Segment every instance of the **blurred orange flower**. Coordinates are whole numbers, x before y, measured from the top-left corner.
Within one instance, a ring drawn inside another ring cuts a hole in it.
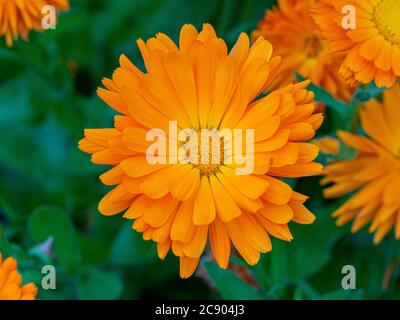
[[[400,75],[400,2],[396,0],[339,0],[335,1],[327,0],[319,0],[315,6],[313,14],[324,38],[328,40],[331,51],[339,55],[343,61],[340,70],[341,75],[346,79],[348,83],[354,86],[361,83],[366,84],[374,81],[378,87],[392,87]],[[355,29],[348,29],[343,27],[343,20],[345,16],[342,12],[343,7],[353,5],[355,12]]]
[[[374,99],[365,104],[365,108],[361,112],[361,122],[364,130],[369,137],[365,137],[345,132],[338,132],[339,138],[348,146],[354,148],[357,152],[356,159],[340,161],[330,164],[325,170],[326,177],[322,181],[322,185],[333,184],[324,190],[325,198],[339,198],[354,191],[358,191],[332,215],[337,218],[337,224],[342,225],[353,219],[352,232],[356,232],[371,221],[369,232],[375,232],[374,243],[379,243],[395,224],[395,238],[400,240],[400,199],[398,195],[400,187],[400,110],[399,106],[400,96],[400,87],[397,85],[391,89],[384,92],[382,103]]]
[[[9,257],[3,261],[2,259],[2,255],[0,252],[0,300],[34,300],[36,296],[38,290],[36,286],[32,283],[26,284],[21,287],[22,279],[21,275],[17,272],[17,262],[13,257]]]
[[[320,153],[331,155],[335,155],[339,154],[340,150],[340,143],[337,139],[330,137],[324,137],[317,140],[313,140],[312,142],[317,145],[320,149]]]
[[[339,74],[340,59],[330,54],[327,45],[327,41],[322,39],[316,32],[318,28],[311,15],[311,7],[315,2],[315,0],[278,0],[277,6],[271,9],[266,11],[264,19],[260,21],[257,30],[253,32],[252,36],[255,41],[260,35],[271,42],[274,48],[274,53],[283,58],[282,64],[279,75],[271,87],[274,88],[287,84],[294,80],[296,72],[304,78],[309,78],[315,85],[323,87],[335,97],[342,100],[347,101],[351,100],[353,90],[350,87]]]
[[[250,48],[248,35],[242,33],[233,49],[229,52],[224,41],[217,36],[212,26],[206,23],[200,32],[191,25],[184,25],[180,33],[179,47],[167,36],[161,33],[145,42],[139,39],[138,44],[146,65],[146,72],[142,72],[123,55],[112,79],[104,79],[103,83],[107,89],[99,89],[98,94],[106,103],[121,114],[115,117],[115,129],[85,129],[85,138],[78,144],[81,150],[91,154],[93,163],[115,166],[100,177],[104,184],[117,186],[99,203],[99,210],[105,215],[114,215],[126,210],[124,217],[134,220],[133,229],[143,234],[143,239],[157,242],[158,255],[162,260],[170,250],[180,258],[180,276],[186,279],[194,272],[208,240],[216,261],[222,269],[228,266],[232,243],[242,257],[251,265],[257,264],[261,252],[269,252],[272,248],[269,235],[288,241],[293,239],[287,224],[291,221],[305,224],[312,223],[316,217],[302,205],[308,198],[294,191],[278,177],[300,177],[321,174],[322,166],[312,161],[317,157],[319,150],[316,146],[305,142],[313,137],[324,117],[314,112],[313,94],[305,89],[309,82],[290,84],[263,97],[258,97],[275,77],[280,64],[280,57],[272,57],[272,45],[261,37]],[[236,175],[236,166],[220,162],[216,164],[149,164],[145,157],[148,146],[145,133],[156,127],[168,133],[169,121],[177,121],[179,128],[190,128],[198,132],[203,129],[253,129],[255,133],[254,156],[255,171],[249,175]]]
[[[53,7],[59,11],[69,9],[69,0],[0,0],[0,36],[4,35],[8,46],[12,46],[14,40],[18,39],[19,36],[26,40],[31,29],[42,30],[42,18],[43,20],[42,8],[47,5],[55,6]]]

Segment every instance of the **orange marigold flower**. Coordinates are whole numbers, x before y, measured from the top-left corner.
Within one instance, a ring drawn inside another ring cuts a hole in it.
[[[384,92],[383,97],[383,103],[373,100],[366,103],[365,108],[361,112],[361,120],[363,128],[369,138],[345,132],[338,132],[339,138],[347,145],[357,151],[356,157],[351,160],[339,161],[329,165],[325,170],[326,177],[322,180],[323,184],[334,184],[324,189],[324,195],[328,198],[337,198],[354,191],[358,191],[332,215],[338,218],[337,224],[342,225],[353,219],[352,232],[356,232],[372,220],[369,231],[375,233],[374,242],[379,243],[395,224],[395,238],[400,240],[400,200],[398,196],[400,185],[400,112],[399,104],[400,98],[400,89],[398,85],[391,89]]]
[[[18,39],[19,36],[26,40],[31,29],[42,31],[42,18],[43,20],[42,8],[49,4],[59,11],[69,9],[69,0],[0,0],[0,36],[5,35],[7,44],[8,46],[12,46],[14,40]]]
[[[271,9],[266,11],[264,19],[259,22],[258,29],[251,34],[255,41],[259,36],[263,36],[273,44],[275,54],[283,58],[280,74],[271,87],[274,88],[284,85],[294,81],[296,72],[305,78],[310,78],[315,85],[321,86],[337,98],[346,101],[351,100],[353,90],[347,85],[345,81],[339,74],[339,70],[341,62],[339,58],[332,55],[328,50],[327,41],[322,39],[316,32],[318,28],[311,15],[311,7],[315,0],[278,0],[277,6]]]
[[[107,89],[99,89],[98,94],[106,103],[121,114],[115,116],[115,129],[87,129],[79,145],[81,150],[91,154],[93,163],[115,166],[100,177],[104,184],[117,186],[100,201],[99,211],[105,215],[114,215],[126,210],[124,217],[134,220],[133,229],[143,234],[143,239],[157,242],[158,255],[162,260],[170,250],[180,258],[180,277],[187,278],[194,272],[208,240],[209,245],[219,266],[227,269],[232,244],[251,266],[257,263],[261,252],[269,252],[272,248],[269,235],[289,241],[293,238],[287,225],[289,221],[306,224],[314,221],[315,217],[302,205],[308,198],[294,191],[278,177],[300,177],[321,174],[322,166],[312,161],[317,157],[319,150],[316,146],[305,142],[313,137],[317,128],[322,124],[323,116],[314,112],[313,93],[306,90],[307,82],[288,85],[263,97],[259,96],[275,77],[280,63],[280,57],[272,57],[272,45],[260,37],[250,49],[248,36],[242,33],[233,49],[229,52],[224,41],[217,36],[212,26],[206,23],[200,33],[191,25],[184,25],[180,33],[179,48],[167,35],[160,33],[146,42],[137,40],[147,70],[143,73],[123,55],[112,79],[104,79],[103,83]],[[148,145],[146,134],[155,127],[168,133],[170,121],[176,121],[179,128],[190,128],[197,132],[203,129],[254,129],[254,169],[251,175],[236,175],[236,164],[221,162],[214,164],[151,164],[145,159]]]
[[[374,81],[378,87],[392,87],[400,75],[400,2],[396,0],[339,0],[335,1],[327,0],[320,0],[316,5],[314,11],[315,22],[320,26],[322,36],[328,40],[331,51],[341,56],[343,61],[340,70],[341,75],[352,85],[367,84]],[[344,16],[341,9],[346,5],[352,5],[355,9],[355,29],[343,28],[342,24]]]
[[[21,275],[17,272],[17,262],[13,257],[9,257],[2,262],[2,255],[0,252],[0,300],[34,300],[36,296],[38,290],[36,286],[32,283],[26,284],[21,287],[22,279]]]

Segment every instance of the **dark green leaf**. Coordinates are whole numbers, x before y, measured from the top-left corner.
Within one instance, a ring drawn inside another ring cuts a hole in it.
[[[81,299],[94,300],[118,299],[122,292],[123,286],[121,280],[117,275],[105,272],[95,269],[89,269],[80,277],[80,281],[78,286],[79,290],[79,295]]]
[[[229,269],[225,270],[220,269],[215,263],[208,261],[204,261],[204,266],[208,273],[215,286],[217,287],[219,292],[224,299],[245,300],[259,300],[263,297],[258,293],[256,289],[250,286],[250,285],[239,278]]]
[[[125,224],[120,230],[117,235],[113,243],[111,250],[110,258],[110,262],[116,265],[121,266],[143,265],[143,264],[156,258],[155,250],[155,246],[151,242],[147,242],[143,240],[141,235],[131,228],[131,224]]]
[[[30,216],[28,222],[28,232],[34,244],[38,244],[47,240],[50,236],[54,237],[54,252],[61,265],[63,265],[71,269],[79,268],[80,258],[80,250],[75,230],[70,218],[65,211],[57,207],[43,206],[36,209]]]

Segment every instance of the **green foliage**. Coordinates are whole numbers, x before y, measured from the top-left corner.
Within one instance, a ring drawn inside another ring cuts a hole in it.
[[[121,279],[117,276],[113,274],[94,269],[89,269],[80,277],[78,286],[80,294],[80,299],[91,300],[99,300],[116,299],[120,296],[122,292],[123,286]]]
[[[298,190],[310,196],[309,207],[317,216],[316,222],[309,226],[290,225],[294,238],[294,242],[273,241],[273,251],[262,256],[260,263],[253,267],[247,266],[241,259],[233,258],[234,263],[244,267],[257,284],[257,289],[230,270],[220,270],[214,262],[206,260],[201,262],[208,280],[195,276],[188,280],[179,279],[178,259],[170,255],[163,261],[158,260],[154,243],[144,241],[121,216],[105,217],[98,212],[97,204],[108,189],[102,186],[97,176],[108,168],[92,166],[88,156],[77,150],[77,144],[85,128],[108,127],[112,124],[113,111],[98,98],[95,92],[103,77],[110,77],[117,66],[119,54],[124,53],[139,67],[144,67],[135,40],[140,37],[145,39],[160,31],[170,35],[177,41],[180,27],[187,22],[200,27],[203,22],[211,22],[230,47],[241,32],[251,32],[274,1],[258,0],[112,0],[71,0],[72,6],[70,11],[61,15],[57,29],[42,33],[31,33],[29,42],[17,41],[13,48],[7,48],[0,38],[0,250],[4,256],[12,255],[17,258],[24,282],[33,281],[39,285],[42,278],[41,269],[44,264],[53,264],[57,270],[57,290],[39,290],[39,299],[227,298],[232,299],[354,299],[399,298],[399,269],[395,268],[385,288],[382,287],[384,274],[400,253],[397,244],[389,237],[378,247],[371,245],[371,236],[364,231],[351,237],[346,228],[337,228],[329,215],[340,203],[322,200],[318,178],[309,178],[290,183]],[[363,86],[358,89],[352,102],[348,105],[334,98],[322,88],[310,85],[316,96],[316,100],[328,106],[326,120],[318,135],[335,136],[335,129],[358,130],[357,119],[353,119],[356,105],[373,97],[379,98],[381,91],[372,86]],[[353,264],[357,271],[357,291],[349,292],[340,289],[342,265]],[[49,238],[55,241],[50,245]]]
[[[252,287],[248,284],[239,278],[229,269],[225,270],[220,269],[216,264],[208,261],[204,261],[204,266],[210,278],[213,283],[219,290],[221,295],[223,299],[246,300],[258,300],[262,299],[262,295],[257,292],[255,288]]]
[[[78,242],[76,232],[72,224],[70,217],[64,211],[54,207],[39,207],[30,215],[27,223],[28,229],[28,233],[32,240],[33,245],[45,242],[50,237],[54,237],[54,253],[58,258],[60,265],[73,269],[78,267],[81,264],[79,243]]]
[[[129,226],[124,225],[119,231],[113,242],[109,258],[110,262],[116,265],[129,267],[130,266],[143,266],[149,262],[157,258],[156,253],[155,246],[149,243],[142,240],[140,235],[132,230]]]

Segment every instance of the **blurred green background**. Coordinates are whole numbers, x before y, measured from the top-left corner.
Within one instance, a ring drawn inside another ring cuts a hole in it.
[[[338,202],[326,202],[322,199],[317,177],[296,181],[296,190],[311,196],[308,206],[317,216],[317,221],[311,226],[291,226],[295,239],[293,244],[275,240],[272,253],[264,256],[257,266],[249,269],[240,259],[234,259],[236,272],[219,270],[214,263],[205,259],[202,264],[201,275],[184,281],[179,278],[178,259],[170,254],[163,263],[157,258],[155,245],[142,240],[140,235],[131,230],[130,223],[119,216],[105,217],[97,211],[97,204],[107,190],[97,178],[107,168],[91,165],[88,156],[77,150],[77,142],[82,137],[84,128],[111,127],[113,112],[95,94],[103,76],[109,77],[118,65],[118,56],[124,52],[137,66],[143,66],[135,41],[139,37],[146,39],[161,31],[177,40],[180,28],[185,23],[191,23],[200,28],[203,21],[212,23],[221,37],[231,46],[241,31],[250,32],[274,1],[248,0],[96,0],[71,0],[71,11],[61,14],[57,29],[43,33],[31,32],[29,42],[17,41],[13,48],[6,48],[4,38],[0,43],[0,250],[5,256],[12,255],[18,259],[24,282],[33,281],[40,286],[42,276],[41,267],[45,264],[55,264],[57,271],[57,290],[39,290],[38,299],[69,299],[210,298],[253,299],[400,299],[400,276],[396,258],[399,254],[399,247],[390,234],[379,247],[372,245],[372,237],[365,231],[350,236],[348,227],[338,229],[329,214],[338,206]],[[343,105],[327,96],[325,92],[317,92],[317,97],[331,106],[320,135],[332,134],[334,127],[345,126],[346,118],[343,111]],[[342,267],[349,264],[357,269],[357,290],[347,291],[341,289]],[[42,245],[51,235],[54,240],[53,255],[48,256]],[[360,96],[368,96],[369,88],[363,88]]]

